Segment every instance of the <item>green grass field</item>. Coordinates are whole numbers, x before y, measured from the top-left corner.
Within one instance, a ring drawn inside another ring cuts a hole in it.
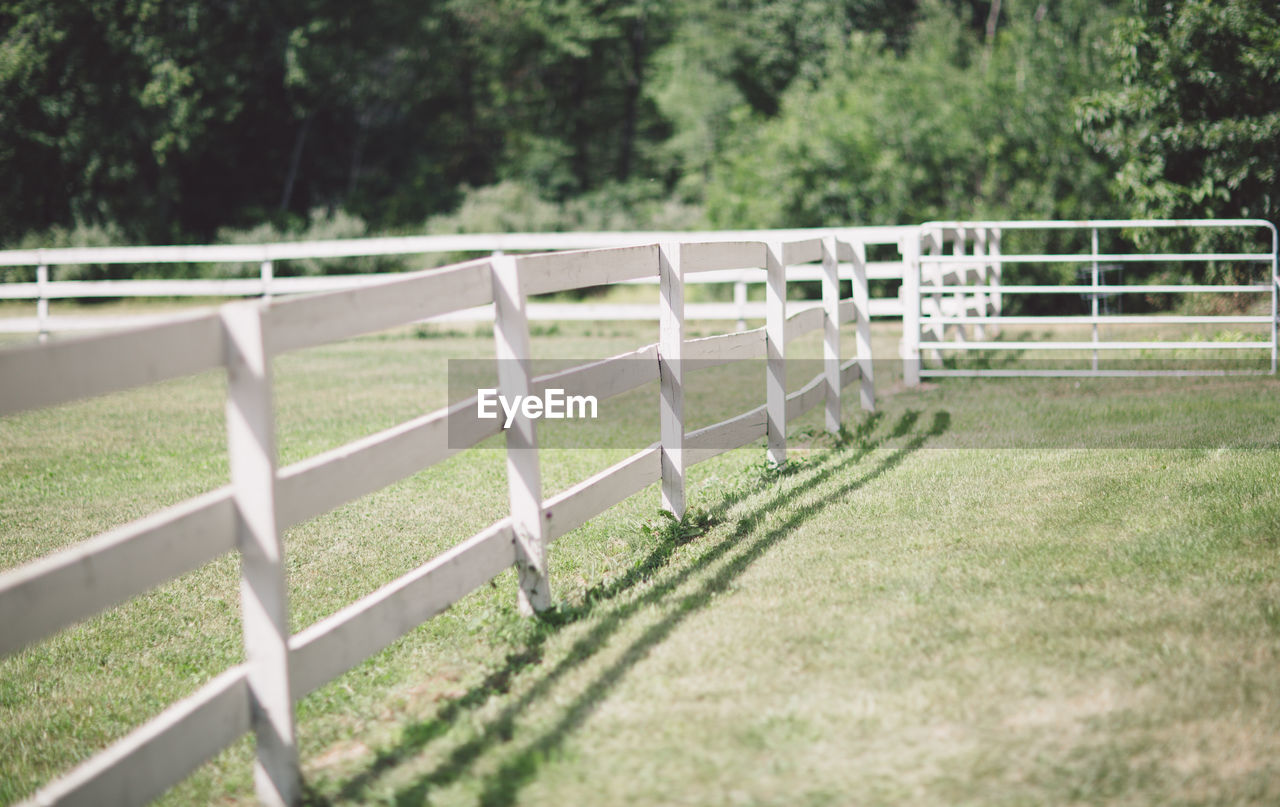
[[[862,415],[851,387],[844,411],[854,438],[840,446],[810,434],[820,422],[815,411],[797,425],[799,447],[781,473],[765,467],[760,446],[732,453],[692,469],[689,488],[695,530],[666,530],[651,488],[557,542],[551,552],[556,610],[538,621],[518,618],[511,572],[298,704],[299,735],[310,800],[318,804],[1273,804],[1280,800],[1280,412],[1280,382],[1270,379],[950,381],[908,390],[882,377],[878,414]],[[230,556],[0,663],[0,803],[16,801],[241,659],[237,562]],[[0,568],[11,567],[227,481],[222,378],[212,374],[0,420]],[[506,513],[503,453],[479,448],[288,532],[286,538],[293,629],[298,630],[406,572]],[[444,404],[447,358],[491,356],[491,339],[468,328],[399,331],[290,355],[276,361],[279,451],[284,465]],[[241,740],[168,795],[165,804],[252,802],[249,739]],[[655,324],[543,328],[534,345],[540,356],[605,357],[657,339]],[[632,446],[544,452],[544,491],[551,495],[631,452]],[[710,381],[690,380],[690,398],[716,399],[723,392]],[[876,326],[877,354],[894,356],[896,334]],[[792,355],[820,355],[813,334]]]

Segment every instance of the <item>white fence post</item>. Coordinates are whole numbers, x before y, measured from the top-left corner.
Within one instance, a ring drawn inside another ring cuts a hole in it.
[[[43,343],[47,341],[49,332],[48,328],[49,304],[47,287],[49,282],[49,265],[42,264],[37,267],[36,277],[37,287],[37,334],[38,342]]]
[[[733,296],[736,314],[737,315],[736,328],[739,332],[746,330],[746,311],[748,299],[748,289],[747,284],[744,280],[740,279],[734,282],[733,289]]]
[[[968,284],[969,267],[967,263],[953,263],[958,289],[953,297],[953,305],[957,316],[967,318],[969,314],[969,296],[964,289]],[[963,256],[967,255],[968,229],[960,226],[956,231],[952,247],[952,256]],[[962,323],[954,328],[957,341],[962,342],[966,341],[967,337],[966,325]]]
[[[536,423],[520,409],[506,432],[506,455],[512,523],[517,547],[517,568],[519,579],[518,607],[526,615],[545,610],[551,604],[546,533],[542,509],[540,467],[537,449]],[[512,401],[531,393],[530,340],[524,295],[520,288],[518,266],[515,257],[501,256],[492,258],[493,295],[495,306],[494,333],[500,395]]]
[[[261,262],[260,273],[262,285],[262,297],[270,301],[272,294],[272,282],[274,278],[274,271],[273,262],[269,260],[265,260]]]
[[[998,287],[1002,285],[1001,236],[1001,230],[997,228],[991,228],[988,242],[988,253],[992,260],[991,267],[992,284]],[[1002,293],[998,290],[992,294],[992,302],[993,314],[997,317],[1002,316]],[[992,336],[999,335],[1000,327],[997,321],[988,331]]]
[[[840,291],[838,245],[834,236],[822,238],[822,264],[823,268],[822,287],[824,338],[824,374],[826,379],[825,412],[826,430],[833,435],[838,433],[842,423],[840,367]]]
[[[860,404],[865,411],[875,411],[874,382],[870,321],[870,301],[866,262],[866,248],[864,242],[854,240],[849,242],[852,252],[852,297],[856,314],[855,354],[860,367]]]
[[[686,510],[685,483],[683,368],[682,359],[685,330],[684,292],[681,245],[677,242],[659,245],[660,310],[658,351],[660,386],[659,416],[661,453],[661,506],[678,518],[682,518]]]
[[[922,300],[922,315],[926,309],[929,316],[928,322],[929,341],[940,342],[946,339],[946,327],[941,319],[943,315],[943,297],[939,289],[944,285],[944,271],[941,263],[928,261],[928,271],[922,271],[922,281],[926,276],[930,285],[935,290]],[[928,244],[926,253],[930,256],[940,256],[943,251],[945,239],[945,231],[935,229],[928,231],[925,239]],[[941,352],[936,349],[929,349],[929,358],[935,362],[941,360]],[[925,263],[922,255],[921,264]],[[921,253],[925,252],[922,246]]]
[[[292,805],[300,798],[300,780],[289,669],[289,632],[284,550],[279,534],[276,510],[276,453],[272,399],[272,368],[263,330],[262,309],[255,303],[225,305],[221,310],[228,381],[226,417],[231,480],[237,515],[238,543],[242,558],[241,598],[244,642],[250,694],[250,718],[257,740],[255,784],[259,802],[269,805]]]
[[[767,358],[766,399],[766,410],[768,458],[775,466],[786,462],[786,378],[785,355],[786,311],[786,268],[783,258],[783,248],[780,242],[769,242],[766,246],[766,354]]]
[[[904,238],[899,247],[903,260],[903,281],[900,292],[903,314],[903,332],[899,350],[903,363],[903,382],[908,387],[919,386],[921,365],[920,343],[921,335],[921,294],[920,285],[921,277],[920,250],[921,234],[918,230],[915,235]]]
[[[990,269],[986,259],[987,249],[987,228],[979,227],[973,233],[974,242],[973,247],[973,253],[978,259],[976,265],[978,272],[977,283],[982,286],[988,285],[990,281]],[[988,291],[980,291],[975,294],[975,305],[978,316],[986,318],[990,313],[988,302],[990,298]],[[976,323],[974,327],[974,336],[977,341],[986,341],[986,323]]]

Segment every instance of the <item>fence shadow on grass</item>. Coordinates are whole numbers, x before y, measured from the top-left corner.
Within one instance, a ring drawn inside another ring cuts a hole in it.
[[[667,540],[620,578],[592,587],[578,603],[564,604],[544,614],[523,646],[509,654],[502,665],[459,698],[444,705],[434,717],[407,726],[396,746],[379,752],[366,768],[343,785],[337,799],[363,801],[379,778],[447,733],[455,721],[510,690],[515,678],[541,664],[546,641],[566,626],[582,620],[639,583],[654,580],[653,588],[605,613],[550,669],[537,671],[538,679],[481,726],[475,737],[453,748],[443,761],[395,794],[396,804],[419,805],[428,802],[432,790],[460,781],[487,750],[513,740],[518,718],[569,673],[590,659],[636,614],[667,599],[694,576],[726,558],[724,565],[679,601],[663,619],[646,629],[620,656],[577,693],[550,727],[536,734],[481,781],[480,803],[490,805],[513,804],[521,789],[535,777],[543,761],[574,732],[630,670],[692,614],[704,608],[767,551],[833,502],[875,481],[951,426],[949,412],[935,412],[927,428],[918,428],[920,413],[908,410],[885,433],[876,435],[882,417],[873,414],[833,449],[761,474],[754,484],[731,492],[698,516],[696,525],[704,530],[724,521],[735,505],[774,486],[781,475],[793,480],[763,503],[737,518],[732,534],[675,573],[656,579],[672,558],[678,544]],[[812,502],[800,504],[800,497],[857,465],[874,450],[900,438],[910,438],[866,471]],[[793,508],[784,520],[761,533],[767,514]],[[311,804],[326,804],[328,799],[313,791],[307,801]]]

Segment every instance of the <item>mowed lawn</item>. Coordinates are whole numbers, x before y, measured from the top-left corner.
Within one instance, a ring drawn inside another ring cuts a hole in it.
[[[316,804],[1277,804],[1280,794],[1280,384],[1270,377],[1161,380],[951,380],[907,391],[885,376],[877,415],[864,416],[850,387],[844,413],[851,431],[840,444],[816,435],[817,411],[797,425],[791,464],[770,470],[760,446],[730,453],[690,471],[690,520],[676,530],[659,517],[657,491],[649,489],[555,543],[551,555],[556,610],[537,621],[517,617],[510,571],[297,706],[308,798]],[[0,662],[0,803],[14,802],[241,659],[237,562],[231,556]],[[227,481],[222,378],[212,374],[0,421],[0,569],[11,567]],[[503,453],[481,447],[287,533],[292,628],[298,630],[402,574],[506,514]],[[285,465],[444,404],[448,358],[492,356],[491,339],[468,328],[406,330],[285,356],[276,361],[280,459]],[[657,339],[652,324],[540,327],[534,349],[543,357],[601,358]],[[242,740],[164,798],[170,804],[252,802],[251,743]],[[544,451],[545,494],[554,493],[636,450],[631,434],[604,449]],[[715,403],[726,396],[718,381],[689,379],[689,399]],[[896,333],[876,330],[877,355],[894,356]],[[813,334],[792,355],[821,355]]]

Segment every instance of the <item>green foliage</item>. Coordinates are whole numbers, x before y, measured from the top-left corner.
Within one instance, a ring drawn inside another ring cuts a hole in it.
[[[382,0],[359,4],[322,0],[216,6],[190,0],[62,3],[0,1],[0,164],[9,192],[0,198],[0,240],[10,246],[87,227],[135,243],[349,236],[426,226],[432,232],[881,224],[970,217],[1277,216],[1275,155],[1280,144],[1280,9],[1264,0],[1193,1],[1176,5],[1137,0],[1119,24],[1112,0],[992,4],[983,0],[438,0],[424,5]],[[369,267],[316,262],[301,272],[359,271]]]
[[[311,211],[304,229],[285,230],[267,221],[249,229],[219,228],[216,237],[217,242],[228,244],[252,244],[297,241],[317,241],[356,238],[368,235],[366,224],[360,217],[342,210],[334,211],[316,209]],[[400,271],[404,268],[404,260],[397,256],[372,256],[368,257],[305,259],[281,262],[274,267],[277,275],[306,276]],[[237,276],[258,273],[258,264],[214,264],[209,270],[225,276]]]
[[[657,511],[657,519],[643,523],[640,527],[641,532],[646,538],[656,541],[661,545],[676,546],[683,545],[704,534],[719,521],[710,513],[701,509],[690,509],[678,520],[671,511],[663,509]]]
[[[1138,0],[1133,3],[1131,16],[1115,29],[1112,45],[1115,55],[1111,86],[1088,96],[1081,104],[1081,128],[1090,143],[1120,166],[1116,179],[1117,194],[1140,216],[1173,218],[1234,217],[1277,218],[1280,211],[1276,154],[1280,152],[1280,7],[1268,0],[1193,1],[1174,5]]]
[[[1073,132],[1071,100],[1076,93],[1090,88],[1093,74],[1088,52],[1103,23],[1085,18],[1062,20],[1038,15],[1015,18],[993,43],[986,58],[973,58],[984,47],[951,11],[933,4],[916,27],[904,55],[896,55],[879,36],[854,32],[843,48],[830,49],[820,81],[796,83],[784,96],[779,116],[763,121],[741,120],[737,136],[716,167],[707,195],[709,218],[718,226],[818,226],[839,223],[878,224],[915,222],[938,218],[1093,216],[1109,213],[1104,169]]]

